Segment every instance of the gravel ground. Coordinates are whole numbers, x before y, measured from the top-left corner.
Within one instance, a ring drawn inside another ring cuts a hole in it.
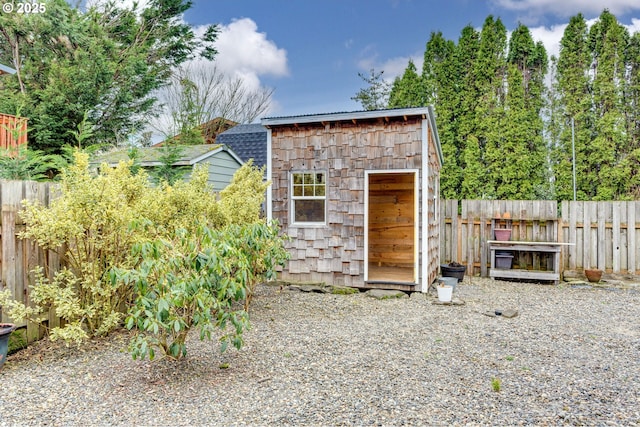
[[[451,307],[434,304],[435,297],[416,293],[409,298],[377,300],[364,293],[349,295],[307,293],[271,286],[261,287],[252,306],[252,329],[246,333],[246,346],[239,352],[232,349],[221,355],[215,342],[190,339],[185,361],[133,361],[125,350],[128,336],[121,332],[104,341],[93,342],[80,349],[69,349],[42,342],[10,357],[0,373],[0,425],[170,425],[174,426],[227,425],[640,425],[640,285],[592,287],[564,284],[553,286],[466,278],[453,295],[466,304]],[[516,318],[490,317],[483,313],[499,308],[519,310]]]

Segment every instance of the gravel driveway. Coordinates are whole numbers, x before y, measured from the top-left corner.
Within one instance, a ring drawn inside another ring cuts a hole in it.
[[[496,425],[640,425],[640,285],[592,287],[564,284],[553,286],[466,278],[453,295],[466,303],[458,306],[435,305],[435,297],[416,293],[409,298],[376,299],[364,293],[345,295],[301,292],[267,285],[261,288],[252,305],[252,329],[246,333],[246,345],[240,352],[231,350],[219,355],[217,343],[190,339],[187,359],[181,362],[159,361],[133,361],[125,350],[128,337],[125,332],[76,350],[42,343],[10,357],[0,374],[0,425],[186,425]],[[484,313],[498,309],[517,309],[517,318],[491,317]]]

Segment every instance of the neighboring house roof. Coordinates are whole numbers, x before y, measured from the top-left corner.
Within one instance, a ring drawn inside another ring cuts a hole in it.
[[[219,134],[237,125],[238,123],[221,117],[216,118],[208,121],[199,125],[198,127],[201,131],[204,139],[205,144],[215,144],[219,142],[215,141]],[[180,138],[180,134],[178,134],[166,140],[179,142]],[[166,141],[160,141],[152,146],[162,146]]]
[[[0,64],[0,75],[5,74],[15,74],[16,72],[16,70],[7,66]]]
[[[253,158],[255,166],[262,167],[266,165],[267,161],[267,129],[260,124],[240,124],[218,135],[217,142],[228,146],[246,162]]]
[[[288,125],[305,124],[329,122],[349,121],[356,122],[359,120],[367,120],[391,117],[420,116],[430,121],[430,126],[440,162],[443,165],[443,155],[435,120],[435,112],[432,106],[427,107],[374,110],[317,114],[265,118],[260,121],[266,128],[282,125]]]
[[[182,154],[179,160],[172,165],[177,166],[189,166],[194,165],[222,151],[228,152],[239,164],[243,163],[240,157],[229,148],[220,144],[216,145],[205,144],[207,145],[182,146]],[[140,166],[147,167],[159,166],[163,163],[159,160],[162,155],[161,147],[145,147],[139,149],[140,156],[139,160]],[[129,161],[128,150],[121,150],[100,155],[91,161],[92,164],[99,164],[106,163],[111,166],[115,166],[121,161]]]

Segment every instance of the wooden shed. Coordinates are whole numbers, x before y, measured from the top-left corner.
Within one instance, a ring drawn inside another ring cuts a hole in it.
[[[285,280],[318,281],[361,288],[380,288],[427,292],[429,286],[437,277],[439,265],[439,174],[442,163],[442,154],[432,107],[413,108],[268,118],[261,120],[267,130],[267,174],[273,182],[267,194],[267,217],[279,220],[284,233],[293,239],[287,243],[291,258],[281,275]]]

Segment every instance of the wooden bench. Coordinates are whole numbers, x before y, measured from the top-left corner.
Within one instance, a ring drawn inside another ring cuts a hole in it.
[[[557,285],[560,279],[560,255],[562,246],[573,245],[573,243],[549,242],[519,241],[508,241],[488,240],[491,264],[489,274],[490,278],[508,278],[528,280],[537,280],[552,281]],[[529,252],[550,253],[553,257],[553,270],[506,269],[502,268],[496,268],[496,250],[504,250],[522,252]]]

